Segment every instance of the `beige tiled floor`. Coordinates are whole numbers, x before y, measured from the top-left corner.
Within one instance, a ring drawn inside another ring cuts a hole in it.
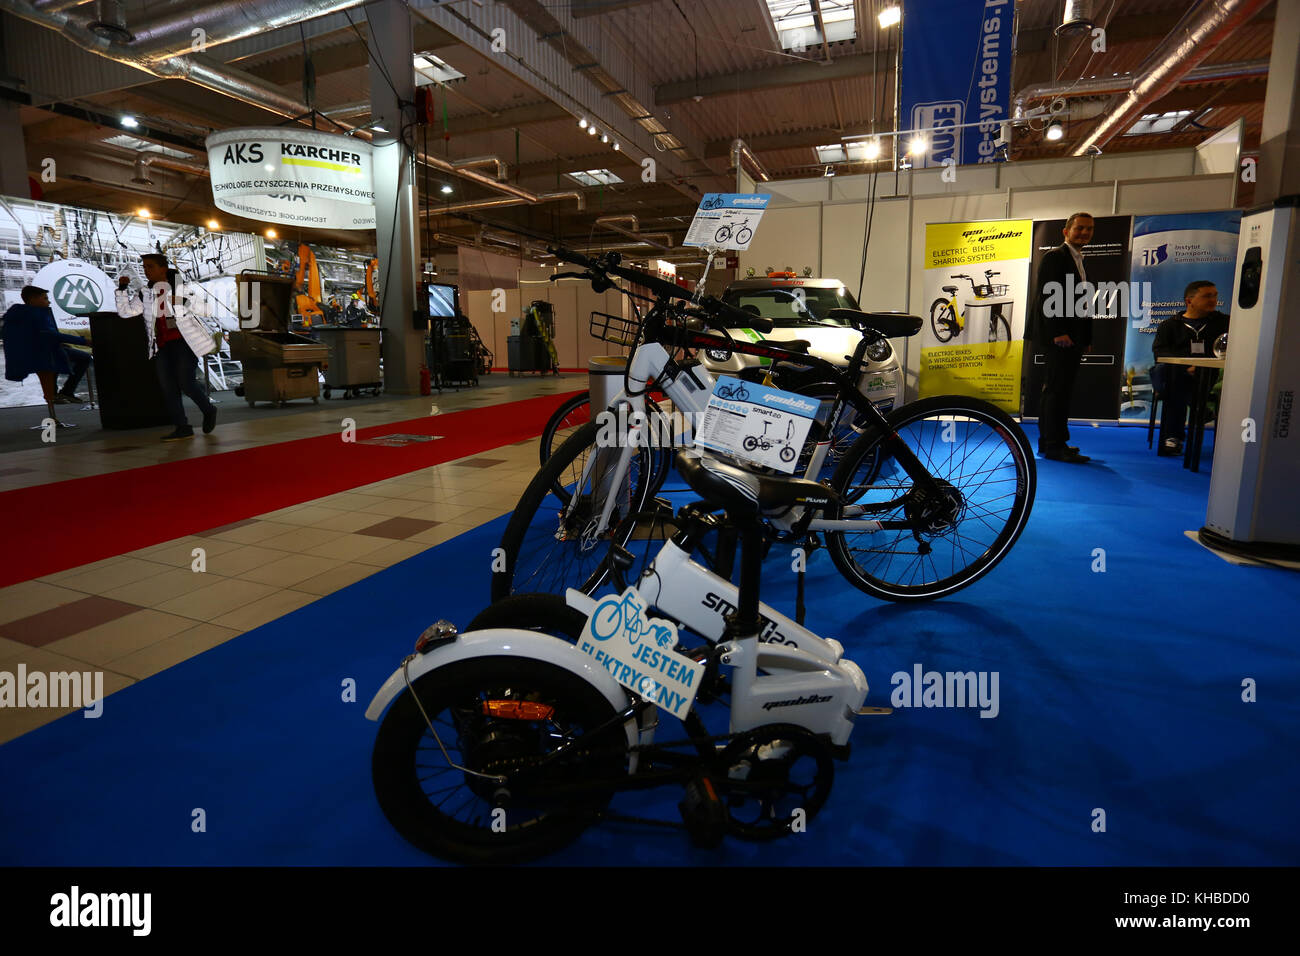
[[[0,589],[0,670],[11,670],[21,661],[31,670],[103,670],[106,695],[142,680],[508,512],[538,467],[536,441],[497,448],[473,457],[500,460],[488,468],[463,467],[451,462],[270,512],[236,528],[206,536],[188,536]],[[55,456],[38,449],[0,456],[3,466],[33,468],[33,472],[0,480],[0,491],[83,474],[97,474],[205,453],[199,442],[182,449],[154,448],[139,438],[116,437],[60,448]],[[140,606],[139,610],[37,648],[4,637],[4,624],[84,599],[91,594]],[[323,423],[336,426],[337,408],[318,413],[243,423],[227,440],[252,439],[259,444],[319,434]],[[0,708],[0,744],[62,715],[61,710]],[[515,400],[553,392],[555,388],[522,389],[518,385],[434,399],[444,412],[467,406],[469,399]],[[356,533],[395,516],[439,523],[402,540]],[[429,399],[385,402],[389,422],[427,413]],[[133,444],[148,446],[115,454],[90,454],[94,446],[113,447]],[[202,549],[203,572],[195,571],[195,549]],[[575,376],[563,388],[581,388],[585,383]],[[383,414],[374,406],[367,406],[367,415]],[[382,420],[357,421],[360,428]]]

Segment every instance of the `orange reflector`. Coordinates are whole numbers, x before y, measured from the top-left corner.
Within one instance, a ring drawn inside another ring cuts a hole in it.
[[[483,702],[482,709],[485,715],[506,719],[525,720],[529,721],[546,720],[552,717],[554,710],[552,706],[533,702],[510,700],[488,700]]]

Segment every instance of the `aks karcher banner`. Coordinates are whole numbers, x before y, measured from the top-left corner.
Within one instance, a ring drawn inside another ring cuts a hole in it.
[[[288,128],[244,128],[217,132],[206,139],[214,201],[220,209],[251,219],[297,226],[340,229],[374,229],[376,220],[370,143],[355,138],[312,130]]]

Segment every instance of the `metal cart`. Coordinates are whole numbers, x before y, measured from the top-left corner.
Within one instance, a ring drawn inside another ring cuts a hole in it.
[[[381,328],[353,328],[337,326],[317,326],[312,332],[328,350],[328,362],[324,374],[323,397],[329,400],[332,390],[343,389],[343,399],[349,399],[367,390],[377,397],[382,391],[381,352]]]
[[[241,302],[257,301],[260,305],[257,328],[231,333],[230,340],[231,357],[242,362],[244,377],[241,393],[251,407],[259,401],[283,404],[298,398],[310,398],[316,403],[319,393],[319,366],[326,360],[328,352],[326,346],[312,339],[289,331],[293,278],[279,273],[244,270],[237,277]],[[243,285],[257,285],[257,297],[253,298],[243,289]]]

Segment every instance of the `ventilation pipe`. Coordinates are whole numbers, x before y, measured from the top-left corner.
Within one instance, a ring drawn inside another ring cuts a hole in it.
[[[742,159],[748,159],[752,169],[760,181],[765,182],[770,181],[770,176],[761,162],[744,141],[738,138],[731,143],[731,165],[733,169],[741,167]]]
[[[1073,150],[1073,155],[1082,156],[1094,153],[1133,124],[1150,104],[1169,93],[1231,33],[1268,4],[1271,0],[1202,0],[1159,45],[1148,59],[1149,66],[1139,72],[1127,93],[1109,108],[1105,117]]]
[[[256,4],[229,0],[197,8],[179,9],[174,12],[137,25],[131,47],[136,56],[148,61],[170,58],[192,52],[195,48],[193,30],[202,29],[203,49],[361,6],[365,0],[329,0],[313,2],[309,0],[260,0]]]
[[[638,217],[630,214],[599,217],[595,221],[595,225],[614,231],[637,241],[669,252],[674,246],[673,237],[667,233],[640,233]],[[631,230],[617,224],[623,222],[631,222]],[[669,245],[661,244],[653,239],[664,239]]]
[[[527,201],[517,198],[503,197],[490,199],[473,200],[436,206],[422,210],[423,216],[501,208],[524,204]],[[535,197],[536,202],[548,202],[569,199],[576,199],[578,211],[585,210],[585,196],[580,192],[574,191],[541,194]]]

